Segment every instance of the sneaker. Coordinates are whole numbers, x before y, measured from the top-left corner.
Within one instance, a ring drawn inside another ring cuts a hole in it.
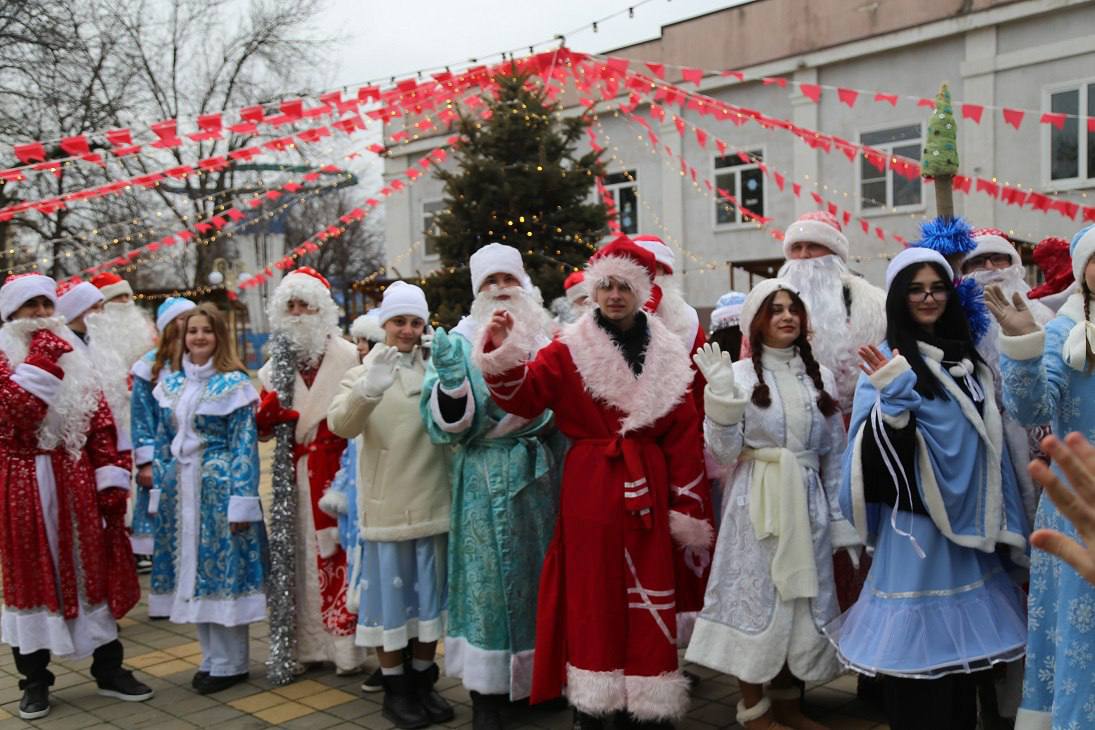
[[[210,674],[208,671],[200,670],[193,675],[191,683],[192,688],[196,689],[209,678]]]
[[[361,690],[366,693],[374,693],[383,691],[384,687],[382,670],[378,667],[361,685]]]
[[[136,557],[136,569],[138,574],[144,574],[151,573],[153,565],[152,560],[150,556],[141,555]]]
[[[195,686],[195,689],[198,694],[204,695],[211,694],[222,691],[245,681],[249,678],[249,672],[245,672],[240,674],[225,676],[218,676],[208,675]]]
[[[27,682],[23,679],[20,684],[24,691],[19,706],[19,715],[21,719],[26,720],[39,719],[49,714],[51,707],[49,701],[49,684],[44,682]]]
[[[132,670],[120,669],[108,679],[97,679],[98,695],[111,697],[125,701],[136,702],[146,701],[154,696],[153,690],[149,687],[135,678]]]

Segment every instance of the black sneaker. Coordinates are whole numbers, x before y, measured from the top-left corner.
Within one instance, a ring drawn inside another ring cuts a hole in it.
[[[146,574],[151,573],[153,565],[151,556],[139,555],[135,557],[136,569],[138,574]]]
[[[208,671],[200,670],[193,675],[191,683],[192,688],[196,689],[211,676]]]
[[[146,701],[154,696],[153,690],[149,687],[135,678],[132,671],[124,669],[120,669],[107,679],[97,679],[98,691],[99,695],[111,697],[125,701],[136,702]]]
[[[42,718],[49,714],[51,707],[49,701],[49,684],[44,682],[29,682],[21,679],[20,686],[24,691],[19,706],[19,715],[22,720],[30,720]]]
[[[202,680],[198,682],[194,687],[198,694],[206,695],[222,691],[236,685],[249,679],[249,672],[245,672],[240,674],[225,676],[218,676],[208,675]]]
[[[383,691],[384,687],[382,670],[378,667],[361,685],[361,690],[366,693],[374,693]]]

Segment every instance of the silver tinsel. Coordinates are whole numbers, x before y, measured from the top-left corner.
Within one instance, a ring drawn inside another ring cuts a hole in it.
[[[295,444],[295,422],[277,424],[274,428],[276,443],[273,465],[271,513],[269,517],[269,538],[270,568],[267,589],[267,603],[269,626],[269,656],[266,663],[268,677],[274,685],[285,685],[293,681],[296,661],[295,616],[295,557],[296,489],[293,453]],[[274,335],[270,350],[272,363],[271,385],[278,394],[280,404],[287,409],[292,407],[297,358],[295,350],[287,338],[282,335]]]

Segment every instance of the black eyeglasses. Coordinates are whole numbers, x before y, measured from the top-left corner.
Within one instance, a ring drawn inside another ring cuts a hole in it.
[[[923,303],[927,302],[929,298],[936,302],[945,302],[949,297],[949,290],[942,285],[937,287],[933,287],[929,290],[911,290],[907,292],[907,297],[910,302],[915,303]]]

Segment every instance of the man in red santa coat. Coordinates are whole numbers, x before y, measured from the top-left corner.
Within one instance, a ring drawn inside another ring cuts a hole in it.
[[[534,328],[498,310],[479,340],[475,356],[496,402],[506,411],[528,419],[552,408],[558,427],[572,442],[564,470],[559,521],[544,564],[539,592],[532,702],[558,697],[564,686],[575,711],[575,728],[600,728],[609,713],[625,712],[642,725],[663,725],[684,717],[688,703],[688,681],[679,670],[677,648],[677,597],[680,583],[702,581],[714,535],[698,417],[688,390],[693,378],[685,345],[657,318],[640,310],[650,296],[656,266],[652,255],[622,235],[589,259],[585,278],[596,306],[531,358]],[[679,571],[675,554],[683,551],[694,572]]]
[[[296,616],[297,660],[302,664],[331,661],[340,673],[352,673],[362,667],[366,649],[354,645],[357,619],[346,607],[346,552],[338,543],[337,520],[318,508],[318,501],[335,476],[346,440],[331,433],[325,417],[345,372],[359,364],[357,348],[340,336],[338,325],[339,314],[326,279],[311,267],[302,267],[284,276],[267,305],[272,332],[288,337],[297,355],[291,410],[282,407],[272,386],[274,361],[267,362],[258,372],[263,388],[257,419],[260,438],[272,437],[274,424],[295,420],[295,455],[297,494],[296,526],[296,574],[294,604]]]
[[[55,676],[47,669],[52,653],[71,660],[93,655],[91,670],[100,694],[130,701],[151,699],[153,691],[122,667],[123,653],[115,622],[139,600],[139,587],[124,525],[131,462],[129,452],[118,450],[116,427],[98,385],[92,361],[73,347],[78,340],[55,313],[56,283],[48,277],[32,274],[10,277],[0,289],[0,401],[0,566],[3,576],[2,640],[11,646],[23,693],[19,711],[23,719],[41,718],[50,712],[49,689]]]

